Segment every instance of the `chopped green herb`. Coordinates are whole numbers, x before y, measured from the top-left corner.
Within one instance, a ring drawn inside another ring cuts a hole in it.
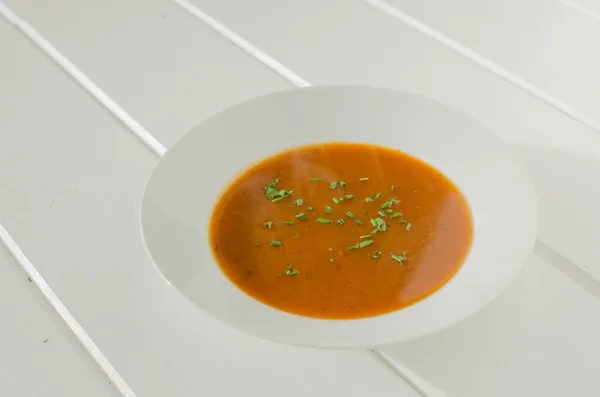
[[[343,225],[345,223],[344,219],[340,218],[337,220],[337,222],[339,225]]]
[[[289,207],[293,209],[296,208],[296,205],[290,205]]]
[[[374,235],[373,234],[369,234],[367,235],[362,235],[358,237],[361,239],[370,238]]]
[[[349,185],[343,181],[340,181],[339,183],[341,187],[346,187]]]
[[[308,207],[307,208],[308,211],[312,211],[315,209],[311,206],[310,206]]]
[[[394,204],[400,203],[402,201],[400,200],[396,197],[395,197],[391,199],[391,202]]]
[[[331,182],[330,185],[330,190],[335,190],[336,186],[337,186],[337,182]]]
[[[365,240],[367,241],[363,241],[359,243],[359,247],[362,248],[369,246],[373,244],[373,240]]]
[[[391,218],[395,218],[403,215],[400,212],[396,212],[392,214],[391,217]]]
[[[335,250],[332,248],[327,249],[331,252],[332,252]]]
[[[283,190],[278,193],[278,197],[275,197],[277,198],[270,200],[274,203],[282,200],[290,196],[293,192],[292,190],[285,192],[287,191]],[[282,192],[284,193],[281,193]]]
[[[279,182],[279,179],[275,179],[272,183],[268,185],[264,188],[266,196],[270,200],[274,199],[278,194],[278,192],[276,188]]]
[[[362,177],[364,178],[359,178],[359,181],[364,182],[369,180],[369,178],[367,177]]]
[[[296,200],[297,207],[298,206],[302,206],[303,204],[303,200],[300,198]]]
[[[264,228],[267,229],[271,228],[273,223],[274,222],[269,221],[269,222],[264,223]]]
[[[392,254],[391,253],[392,258],[402,264],[404,264],[404,259],[406,258],[403,258],[403,257]]]
[[[403,224],[407,223],[407,221],[403,219],[399,221],[401,222],[399,223]]]
[[[275,197],[276,195],[276,190],[274,187],[268,186],[269,187],[265,187],[265,193],[267,196],[267,198],[271,199]]]
[[[376,234],[379,230],[380,229],[375,229],[371,231],[370,234],[372,236]]]
[[[285,221],[284,224],[288,225],[292,225],[295,223],[292,221]]]
[[[304,213],[300,213],[293,216],[297,219],[301,219],[299,220],[305,221],[307,220],[306,215]]]
[[[407,253],[408,252],[404,251],[402,252],[402,256],[406,258]]]
[[[286,270],[286,275],[291,276],[295,276],[299,274],[299,271],[294,269],[293,269],[291,265],[289,265]]]
[[[273,194],[275,198],[274,198],[270,201],[274,202],[277,202],[289,196],[289,194],[284,190],[280,190],[280,191],[272,193]]]
[[[382,220],[384,219],[378,218],[374,219],[376,220],[372,220],[372,224],[375,221],[374,226],[376,226],[379,231],[385,232],[387,228],[386,222]]]
[[[355,223],[359,225],[363,225],[363,222],[357,219],[354,219]]]
[[[412,227],[411,223],[408,223],[406,227],[406,230],[409,231],[413,228]]]
[[[386,214],[384,212],[380,210],[379,212],[378,210],[378,214],[383,217],[386,217]]]
[[[374,259],[378,259],[382,253],[381,251],[376,251],[378,250],[374,251],[371,257]]]
[[[391,206],[392,204],[392,202],[390,201],[386,202],[381,206],[381,209],[385,209]]]
[[[300,237],[300,236],[301,235],[297,234],[292,237],[295,239],[296,239]]]
[[[379,198],[381,195],[380,193],[377,193],[372,196],[375,200]]]
[[[347,217],[351,219],[355,218],[354,217],[354,214],[353,213],[349,211],[349,212],[346,213]]]
[[[351,194],[347,194],[349,195],[345,195],[345,197],[348,201],[349,200],[353,199],[354,196]]]
[[[371,219],[370,221],[372,225],[378,227],[376,226],[380,226],[379,225],[377,221],[377,219]]]
[[[332,199],[335,204],[339,204],[340,201],[336,198],[334,198]]]
[[[317,218],[317,220],[316,221],[323,224],[330,224],[331,222],[332,221],[324,218]]]
[[[374,200],[372,198],[368,197],[364,200],[368,203],[372,203]]]
[[[394,212],[390,209],[387,209],[385,212],[388,214],[392,214]]]
[[[349,251],[355,250],[359,248],[359,245],[357,244],[352,246],[351,246],[346,249]]]
[[[278,241],[274,240],[273,239],[270,243],[270,246],[279,247],[283,244],[282,243]]]
[[[391,191],[395,191],[396,190],[396,186],[394,185],[391,186]]]
[[[257,248],[262,246],[261,242],[260,244],[259,242],[257,245]]]
[[[330,206],[326,206],[325,209],[325,214],[330,214],[332,212],[332,208]]]
[[[330,263],[334,263],[334,259],[332,258],[330,258],[329,261]]]
[[[342,197],[338,198],[339,203],[340,202],[343,202],[345,200],[343,199],[345,198]]]
[[[319,178],[309,178],[308,180],[312,182],[319,182],[323,179]]]

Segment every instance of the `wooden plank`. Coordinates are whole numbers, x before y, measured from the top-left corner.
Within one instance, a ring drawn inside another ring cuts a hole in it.
[[[596,297],[583,290],[538,256],[533,255],[520,276],[500,297],[480,313],[460,324],[442,332],[405,345],[397,345],[383,350],[388,357],[411,368],[441,389],[453,395],[464,397],[544,396],[549,397],[575,396],[582,397],[600,396],[600,386],[595,375],[600,371],[600,306]]]
[[[8,396],[53,396],[74,397],[79,396],[104,397],[120,395],[110,385],[96,365],[79,346],[78,342],[55,314],[38,291],[27,279],[26,275],[4,247],[0,245],[0,314],[2,318],[2,328],[0,332],[0,353],[2,357],[0,364],[0,394]]]
[[[389,0],[388,3],[403,11],[514,73],[558,99],[600,122],[600,108],[596,105],[600,99],[600,78],[597,72],[600,68],[600,53],[597,49],[600,38],[600,21],[596,21],[555,0],[533,0],[525,2],[513,0],[499,2],[489,1],[463,0],[442,3],[431,0],[416,2],[405,0]]]
[[[598,22],[600,22],[600,3],[596,0],[556,0],[568,7],[581,14]]]
[[[41,3],[36,0],[8,0],[7,4],[24,20],[35,28],[124,109],[168,148],[186,132],[214,113],[250,98],[291,87],[288,83],[237,49],[206,26],[199,24],[179,8],[161,0],[110,0],[99,2],[71,0],[52,0]]]

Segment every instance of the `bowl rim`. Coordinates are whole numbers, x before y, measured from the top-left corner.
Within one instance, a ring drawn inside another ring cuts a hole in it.
[[[189,296],[177,286],[173,284],[157,262],[148,241],[146,233],[145,214],[148,205],[147,200],[148,189],[157,171],[174,153],[172,149],[176,148],[189,135],[203,128],[206,123],[216,118],[221,117],[254,101],[302,92],[310,91],[314,92],[338,90],[372,90],[402,95],[425,101],[459,115],[463,119],[475,124],[484,132],[492,135],[496,138],[498,146],[503,148],[509,154],[508,145],[504,143],[487,128],[469,117],[449,107],[429,98],[385,88],[351,85],[336,85],[332,86],[316,86],[300,88],[292,88],[256,97],[235,105],[212,116],[191,130],[179,139],[160,159],[154,166],[143,187],[139,211],[139,220],[143,244],[149,256],[154,267],[165,281],[169,285],[209,316],[234,328],[240,329],[235,325],[223,320],[219,315],[201,305]],[[306,342],[301,341],[297,342],[284,337],[276,337],[246,330],[242,331],[266,339],[291,345],[336,348],[376,347],[381,345],[403,341],[409,341],[447,328],[473,315],[486,306],[506,288],[523,267],[527,256],[526,254],[519,266],[515,266],[512,273],[496,286],[494,294],[485,302],[477,302],[476,308],[464,312],[459,316],[453,315],[451,321],[445,320],[435,326],[423,331],[399,338],[372,338],[374,343],[366,343],[367,338],[358,343],[334,343],[326,342],[320,343],[314,341]],[[445,289],[460,275],[465,266],[461,266],[454,276],[434,292],[420,301],[398,311],[380,316],[345,320],[331,320],[310,318],[287,313],[257,301],[237,287],[221,270],[209,249],[209,254],[223,278],[248,299],[254,301],[270,310],[288,316],[299,318],[304,322],[319,322],[344,324],[355,327],[360,323],[370,322],[371,320],[394,315],[425,303]],[[526,243],[528,252],[532,251],[535,242],[538,217],[537,201],[531,180],[524,168],[515,156],[510,156],[515,167],[519,169],[521,176],[525,178],[530,191],[530,202],[532,213],[530,240]],[[474,226],[472,243],[468,256],[477,243],[476,229]],[[264,159],[266,155],[256,156],[256,163]],[[406,153],[429,164],[430,163],[411,153]],[[472,209],[469,197],[465,195],[470,211]],[[455,185],[462,191],[461,185],[452,180]],[[288,148],[293,148],[301,145],[293,145]],[[378,143],[366,142],[370,144],[380,145]],[[475,214],[471,214],[474,222]]]

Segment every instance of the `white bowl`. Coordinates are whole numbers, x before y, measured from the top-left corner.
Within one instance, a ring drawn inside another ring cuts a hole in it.
[[[431,100],[387,89],[360,87],[314,87],[286,91],[256,98],[217,114],[190,132],[162,157],[149,179],[143,194],[141,209],[142,234],[147,248],[156,266],[169,284],[224,324],[246,333],[282,343],[323,347],[368,347],[413,339],[450,326],[480,310],[499,294],[520,271],[534,244],[537,224],[537,203],[533,186],[528,176],[509,148],[491,132],[470,118]],[[474,224],[473,246],[461,269],[446,285],[429,297],[411,306],[389,314],[357,320],[323,320],[289,314],[270,307],[250,297],[228,280],[212,256],[208,236],[211,214],[218,197],[236,176],[265,157],[301,145],[333,141],[360,142],[395,148],[421,159],[440,170],[460,188],[471,208]]]

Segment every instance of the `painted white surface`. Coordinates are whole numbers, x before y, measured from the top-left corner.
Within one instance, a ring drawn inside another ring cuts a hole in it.
[[[568,258],[597,281],[599,287],[600,254],[597,249],[597,245],[600,240],[600,212],[597,207],[600,202],[600,185],[594,182],[600,180],[600,161],[590,156],[546,147],[527,145],[516,145],[515,147],[536,186],[538,197],[542,198],[540,202],[540,211],[539,238],[545,243]]]
[[[384,396],[417,396],[415,392],[399,377],[364,351],[322,351],[297,348],[265,342],[232,331],[203,316],[179,294],[167,285],[153,268],[142,246],[138,222],[138,203],[143,185],[156,161],[156,157],[117,121],[13,29],[5,27],[0,38],[0,49],[6,56],[0,66],[0,110],[0,130],[19,132],[3,136],[3,146],[11,149],[0,156],[0,219],[31,260],[114,366],[139,396],[255,395],[268,396],[327,396],[332,395],[361,396],[371,393]]]
[[[54,317],[61,320],[65,328],[70,331],[73,339],[78,343],[98,368],[104,375],[108,383],[112,385],[122,397],[135,397],[135,393],[131,389],[127,383],[114,368],[110,362],[98,348],[95,343],[89,336],[78,321],[74,317],[25,254],[4,227],[0,224],[0,240],[10,255],[18,264],[30,283],[30,287],[35,289],[45,300],[48,304]]]
[[[387,387],[412,395],[377,365],[357,353],[337,355],[264,344],[223,330],[176,301],[147,269],[149,264],[140,245],[135,216],[139,190],[155,159],[128,132],[21,39],[12,50],[20,56],[0,63],[0,124],[23,133],[10,137],[11,156],[0,156],[0,215],[23,248],[104,351],[140,395],[191,395],[199,390],[222,390],[223,394],[264,392],[264,374],[269,373],[269,392],[280,393],[287,381],[293,393],[364,395],[368,392],[389,394]],[[313,84],[354,83],[394,87],[434,98],[473,117],[511,143],[542,145],[518,148],[546,200],[542,204],[540,238],[589,274],[567,273],[590,291],[597,291],[600,264],[594,242],[598,241],[595,200],[583,201],[569,193],[575,183],[566,169],[553,179],[544,164],[564,164],[574,172],[586,166],[589,176],[596,176],[595,161],[600,158],[600,138],[597,133],[497,76],[359,0],[254,2],[194,0],[203,10]],[[165,2],[89,2],[10,0],[9,4],[36,27],[152,133],[168,145],[208,115],[243,99],[290,85],[194,19]],[[508,324],[528,324],[532,330],[510,330],[508,337],[495,339],[494,317],[487,315],[478,326],[462,330],[459,339],[453,333],[429,344],[387,349],[391,361],[402,360],[430,380],[453,391],[493,393],[494,387],[521,396],[561,391],[565,395],[593,395],[599,354],[588,354],[598,342],[586,330],[597,331],[597,300],[548,265],[527,267],[526,292],[515,290],[517,305],[541,309],[529,313],[510,310],[498,315]],[[568,58],[552,65],[555,77],[542,70],[531,79],[586,114],[595,114],[597,76]],[[564,50],[576,57],[599,41],[593,26],[573,14],[556,15],[557,4],[549,0],[540,6],[556,24],[578,39],[570,49],[561,37],[550,60]],[[480,47],[491,58],[503,55],[520,67],[530,50],[515,39],[510,49],[496,40],[496,25],[484,26],[465,34],[493,38]],[[583,228],[556,227],[556,213],[562,213],[565,202]],[[548,33],[543,19],[532,10],[530,27],[517,15],[517,26]],[[481,383],[474,384],[472,373],[465,375],[460,368],[479,368],[479,361],[486,364]],[[595,188],[580,185],[574,187],[596,198]],[[558,343],[566,361],[550,356]],[[577,3],[597,12],[595,1],[583,0]],[[0,46],[6,46],[6,27],[0,27]],[[533,52],[551,51],[552,39],[544,45]],[[221,372],[228,375],[226,386],[219,383]],[[508,389],[513,375],[519,389]],[[568,152],[588,155],[587,161]],[[529,60],[538,66],[544,59]],[[568,178],[570,189],[561,189]],[[257,357],[268,363],[257,365]]]
[[[167,147],[208,116],[248,98],[291,87],[289,83],[266,68],[176,6],[161,0],[95,1],[53,0],[42,3],[36,0],[5,1],[17,14],[35,28],[125,110]]]
[[[600,3],[596,0],[555,0],[561,3],[579,13],[596,21],[600,22]]]
[[[576,108],[561,100],[515,73],[490,59],[464,45],[441,32],[382,0],[365,0],[366,3],[380,11],[399,21],[399,22],[432,39],[465,58],[493,73],[514,85],[526,91],[583,124],[597,130],[600,130],[600,123],[593,118],[588,116],[580,111]]]
[[[418,1],[402,0],[388,0],[389,4],[393,5],[510,70],[559,99],[570,104],[600,122],[600,107],[596,106],[600,98],[600,53],[597,48],[600,35],[600,22],[578,12],[558,1],[550,0],[531,0],[527,1],[509,0],[498,2],[492,1],[460,0],[441,2],[433,0]]]
[[[555,397],[566,396],[591,397],[600,395],[600,385],[595,375],[600,371],[600,309],[597,296],[593,296],[565,277],[537,255],[533,255],[522,273],[503,295],[485,310],[468,320],[442,333],[405,345],[398,345],[382,350],[388,357],[403,363],[443,390],[453,395],[464,397],[539,396]]]
[[[79,346],[67,327],[59,321],[34,285],[29,281],[17,262],[9,254],[5,247],[0,244],[0,313],[2,317],[2,329],[0,333],[0,394],[7,396],[32,397],[58,396],[73,397],[77,396],[106,397],[119,395],[107,381],[100,370]]]

